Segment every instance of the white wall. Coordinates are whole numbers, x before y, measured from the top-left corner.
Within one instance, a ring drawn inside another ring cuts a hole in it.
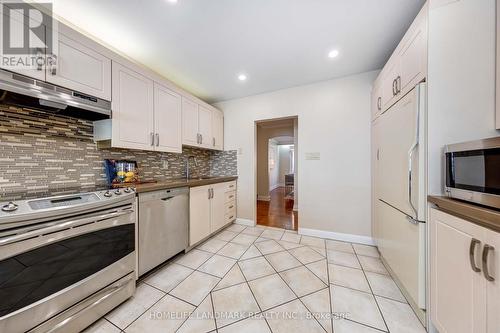
[[[500,135],[495,128],[495,0],[469,0],[451,1],[435,0],[430,2],[429,21],[428,103],[429,171],[429,194],[442,194],[444,186],[444,148],[446,144],[479,139]]]
[[[287,145],[280,145],[279,148],[279,166],[278,181],[280,185],[280,186],[284,186],[284,183],[285,175],[290,173],[290,147],[294,147],[293,146]]]
[[[225,123],[225,149],[235,149],[239,151],[238,160],[238,218],[255,220],[256,176],[255,121],[265,119],[298,116],[298,143],[300,147],[298,161],[299,228],[304,228],[366,236],[371,236],[370,197],[370,97],[372,83],[379,71],[374,71],[342,78],[219,103],[215,106],[224,111]],[[305,153],[318,152],[322,155],[320,160],[305,160]]]
[[[270,138],[268,149],[269,157],[269,161],[268,165],[269,169],[269,186],[268,190],[271,191],[279,186],[280,159],[279,151],[279,147],[276,141]],[[272,157],[274,160],[274,166],[271,166],[270,161]]]

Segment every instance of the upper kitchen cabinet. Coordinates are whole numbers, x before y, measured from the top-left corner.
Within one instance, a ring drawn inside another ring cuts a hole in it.
[[[403,96],[410,91],[419,83],[425,80],[427,75],[427,54],[428,8],[426,3],[421,10],[386,64],[377,79],[380,82],[373,88],[380,87],[382,110],[379,112],[382,113],[393,105]]]
[[[219,150],[223,150],[223,115],[219,110],[199,104],[187,98],[182,97],[182,143],[185,145],[203,148]]]
[[[95,43],[85,40],[86,38],[82,36],[77,40],[68,37],[59,31],[57,42],[57,56],[53,56],[55,60],[55,64],[47,66],[46,80],[51,83],[73,90],[86,94],[107,100],[111,100],[111,60],[107,57],[95,50],[99,47],[92,47]],[[61,31],[65,27],[61,25]]]
[[[496,19],[496,27],[497,31],[496,38],[496,128],[500,130],[500,32],[499,34],[500,28],[500,1],[497,0],[497,4],[496,8],[497,12]]]
[[[154,150],[155,141],[154,124],[154,85],[153,81],[142,75],[118,63],[113,63],[112,115],[112,136],[111,147],[150,150]]]
[[[160,84],[155,82],[154,85],[154,107],[155,141],[155,150],[158,151],[182,153],[182,106],[181,108],[182,99],[180,95]]]
[[[223,150],[224,124],[224,117],[222,111],[213,108],[212,113],[212,134],[213,138],[212,143],[214,149],[219,150]]]
[[[382,88],[378,79],[374,82],[374,83],[371,96],[371,102],[372,120],[376,119],[381,113],[382,109]]]
[[[12,11],[10,17],[6,17],[6,13],[3,13],[3,18],[4,22],[10,22],[10,32],[11,44],[23,45],[24,31],[28,31],[28,26],[39,26],[38,31],[39,32],[38,36],[32,33],[28,35],[31,48],[31,53],[29,56],[37,60],[35,66],[22,66],[18,63],[14,66],[9,66],[1,62],[0,67],[1,68],[39,80],[45,81],[45,72],[42,65],[46,62],[45,46],[47,30],[44,25],[29,18],[24,16],[18,12]]]

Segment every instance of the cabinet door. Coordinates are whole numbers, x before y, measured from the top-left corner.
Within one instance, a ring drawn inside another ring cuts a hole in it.
[[[414,23],[417,24],[412,31],[401,53],[401,87],[403,95],[409,91],[426,77],[427,67],[427,25],[425,16],[421,18],[416,18],[420,21]]]
[[[165,87],[155,82],[154,85],[154,107],[155,129],[155,150],[160,151],[167,152],[182,153],[182,136],[181,131],[182,125],[181,96]]]
[[[211,232],[214,232],[221,228],[225,225],[226,221],[225,217],[226,207],[225,197],[226,186],[223,182],[219,184],[215,184],[212,186],[213,192],[213,197],[211,200]]]
[[[199,122],[198,117],[198,104],[190,100],[183,97],[182,100],[182,143],[188,145],[195,146],[199,145],[198,141],[198,137],[199,133],[198,126]]]
[[[153,116],[154,112],[153,103],[153,81],[117,63],[113,63],[112,116],[112,147],[149,150],[154,150],[154,121]]]
[[[380,203],[378,199],[379,197],[378,190],[379,192],[379,151],[380,145],[379,141],[380,136],[379,131],[379,125],[380,119],[376,119],[372,124],[372,146],[371,150],[372,156],[371,161],[372,159],[372,229],[373,237],[378,246],[379,234],[379,205]]]
[[[382,100],[381,93],[382,89],[378,86],[374,86],[372,91],[371,98],[372,104],[371,102],[371,107],[372,119],[374,119],[380,115],[381,114],[382,106]]]
[[[398,78],[400,75],[400,59],[398,55],[394,54],[386,65],[382,78],[381,88],[382,90],[382,110],[387,110],[390,106],[396,102],[397,98],[397,92],[396,88]]]
[[[223,150],[223,126],[224,120],[222,111],[221,111],[214,109],[212,112],[212,132],[213,138],[212,143],[212,147],[217,150]]]
[[[487,303],[487,333],[495,333],[500,332],[500,254],[500,234],[497,232],[485,230],[486,235],[484,239],[485,243],[493,247],[489,249],[487,258],[487,267],[489,275],[495,280],[492,281],[486,281],[487,291],[486,289]],[[484,265],[483,270],[484,272]]]
[[[211,220],[210,212],[211,200],[209,199],[210,195],[210,186],[202,186],[198,187],[194,187],[190,189],[190,206],[189,233],[189,241],[190,247],[210,235],[211,231],[211,227],[210,218]]]
[[[47,66],[47,81],[60,86],[107,100],[111,100],[111,60],[90,48],[81,44],[74,40],[69,38],[62,34],[58,34],[58,53],[56,61],[56,66]]]
[[[0,62],[0,67],[7,70],[33,78],[39,80],[45,81],[45,71],[43,67],[46,61],[46,57],[45,53],[46,47],[45,43],[47,32],[46,26],[30,18],[26,17],[21,13],[16,11],[10,11],[10,17],[3,13],[3,20],[10,23],[10,43],[12,47],[21,47],[25,46],[24,36],[29,35],[29,46],[33,49],[29,55],[30,61],[35,61],[35,65],[33,67],[30,62],[23,65],[20,63],[16,63],[15,66],[8,66],[2,62]],[[34,27],[40,26],[40,31],[43,36],[40,38],[33,33],[27,34],[23,33],[28,30],[29,26]],[[2,55],[7,57],[10,55],[2,50]],[[38,65],[35,60],[41,61]],[[6,6],[3,10],[7,10]]]
[[[211,110],[200,105],[199,108],[199,129],[201,144],[202,147],[209,148],[213,148],[212,125],[212,112]]]
[[[430,274],[431,284],[431,319],[440,333],[478,333],[486,332],[486,323],[485,280],[481,272],[474,272],[469,255],[470,246],[473,239],[482,240],[481,228],[469,222],[464,221],[437,210],[431,208],[430,217],[430,234],[431,242],[430,246],[431,270]],[[483,244],[477,244],[475,248],[475,265],[481,269],[480,253]],[[499,317],[497,312],[494,317]]]

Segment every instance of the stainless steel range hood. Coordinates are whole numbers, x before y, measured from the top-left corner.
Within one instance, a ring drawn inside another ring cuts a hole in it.
[[[0,103],[51,112],[72,117],[90,120],[99,120],[111,118],[111,102],[99,98],[56,86],[46,82],[37,80],[0,69]]]

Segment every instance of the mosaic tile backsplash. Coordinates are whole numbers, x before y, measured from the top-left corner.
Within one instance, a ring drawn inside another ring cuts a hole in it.
[[[22,109],[0,104],[0,171],[0,201],[15,199],[27,194],[31,196],[61,190],[62,193],[66,188],[85,187],[91,188],[106,185],[103,159],[136,160],[140,169],[141,180],[156,180],[160,181],[185,176],[185,161],[187,156],[194,155],[199,166],[190,161],[190,171],[193,176],[235,176],[237,172],[237,151],[213,151],[184,147],[182,154],[120,149],[98,149],[92,139],[93,133],[92,122],[35,110]]]

